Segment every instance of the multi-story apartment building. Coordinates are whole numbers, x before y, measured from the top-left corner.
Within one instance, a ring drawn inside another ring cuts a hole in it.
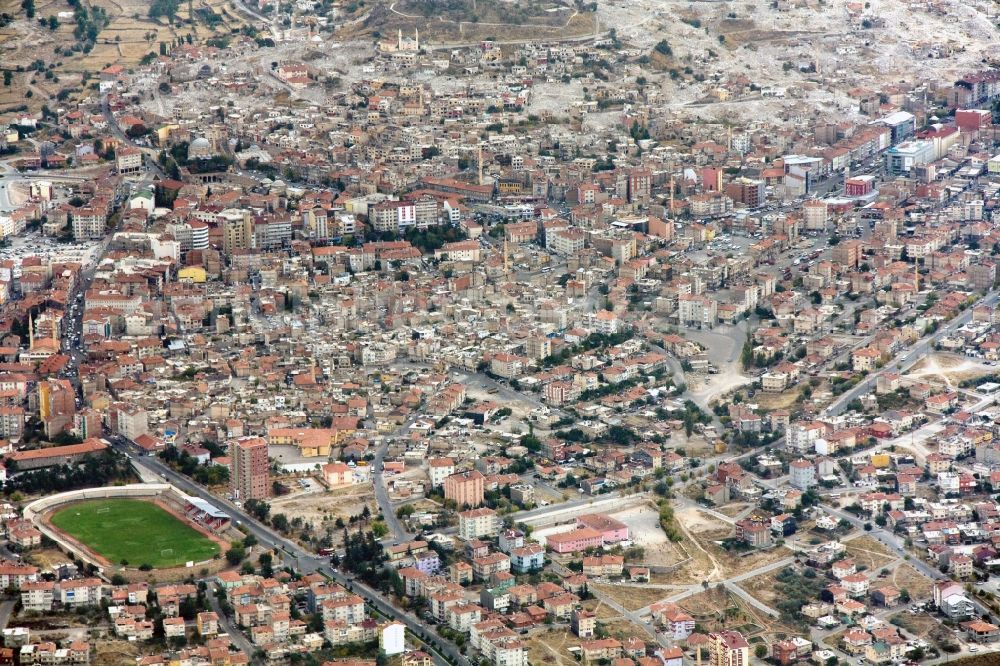
[[[104,212],[94,208],[82,207],[73,210],[71,214],[71,221],[74,237],[78,241],[90,240],[103,238],[106,232],[106,216]]]
[[[115,156],[116,168],[119,174],[134,174],[141,171],[143,163],[143,155],[141,150],[137,148],[129,146],[124,146],[116,149]]]
[[[500,521],[496,512],[492,509],[483,507],[458,513],[459,520],[458,533],[460,537],[467,540],[496,535],[500,527]]]
[[[231,463],[231,487],[238,500],[243,501],[250,499],[262,499],[269,496],[269,473],[268,446],[266,440],[256,437],[245,437],[235,441],[230,445]]]
[[[476,507],[482,504],[484,499],[484,475],[477,470],[473,470],[450,475],[443,482],[445,499],[454,500],[459,507],[465,506]]]
[[[709,634],[709,662],[709,666],[748,666],[750,662],[749,657],[749,644],[740,632],[732,631],[723,631]]]

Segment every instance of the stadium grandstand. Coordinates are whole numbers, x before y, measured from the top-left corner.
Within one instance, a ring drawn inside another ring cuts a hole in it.
[[[210,503],[200,498],[190,497],[186,497],[185,502],[185,515],[192,521],[205,527],[213,532],[218,532],[227,527],[230,521],[230,516]]]

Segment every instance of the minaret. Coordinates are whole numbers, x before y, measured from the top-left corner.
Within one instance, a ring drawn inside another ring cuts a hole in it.
[[[415,50],[420,51],[419,30],[415,29]]]
[[[29,350],[34,349],[34,330],[33,315],[29,314]]]
[[[674,177],[675,176],[671,175],[670,182],[669,204],[668,217],[671,221],[673,217],[674,195]]]
[[[402,33],[401,29],[398,30],[397,39],[397,51],[401,51],[402,49]]]
[[[478,147],[477,159],[478,165],[478,183],[481,187],[483,184],[483,165],[482,146],[481,142]]]

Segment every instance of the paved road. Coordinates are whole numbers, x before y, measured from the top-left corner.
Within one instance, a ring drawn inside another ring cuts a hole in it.
[[[17,209],[10,197],[10,186],[14,183],[26,183],[37,180],[52,182],[82,182],[90,179],[86,177],[66,174],[56,172],[34,173],[23,174],[5,164],[0,164],[4,171],[0,176],[0,213],[10,212]]]
[[[148,168],[157,176],[162,179],[166,179],[166,175],[156,161],[155,156],[155,151],[137,144],[122,130],[110,107],[109,101],[109,97],[106,93],[102,98],[101,103],[102,114],[106,121],[110,130],[116,138],[130,146],[137,148],[143,152],[144,156],[144,164]]]
[[[412,539],[414,535],[406,530],[402,523],[398,518],[388,493],[383,473],[383,463],[391,440],[405,436],[417,417],[412,417],[392,434],[392,438],[386,438],[376,451],[373,462],[373,480],[376,499],[384,520],[391,533],[389,540],[393,545]]]
[[[1000,299],[1000,292],[993,291],[988,294],[930,335],[926,336],[919,341],[907,352],[897,357],[881,369],[872,373],[854,387],[843,394],[833,402],[824,410],[825,414],[834,416],[842,413],[850,402],[873,389],[877,379],[882,374],[888,372],[902,373],[909,369],[932,350],[935,343],[943,337],[953,332],[971,320],[973,308],[979,305],[985,305],[994,306]]]
[[[213,590],[210,586],[206,593],[211,608],[218,616],[219,626],[225,633],[229,635],[236,647],[252,658],[256,651],[255,647],[242,631],[240,631],[231,618],[223,612],[221,605]]]
[[[367,602],[385,616],[404,623],[414,635],[423,637],[425,647],[432,654],[436,666],[447,666],[448,662],[440,655],[446,655],[452,662],[461,666],[471,666],[470,662],[454,645],[427,629],[424,623],[412,614],[401,610],[379,592],[331,567],[326,559],[305,550],[295,543],[281,536],[268,527],[258,522],[227,499],[217,496],[178,473],[154,457],[132,455],[133,464],[151,471],[189,495],[199,497],[226,511],[233,519],[238,528],[254,536],[263,547],[275,550],[284,562],[302,574],[318,572],[332,579],[365,598]],[[125,445],[115,444],[116,449],[125,450]]]
[[[795,557],[788,557],[749,571],[715,583],[720,582],[729,586],[769,572],[789,566],[794,562]],[[704,591],[703,585],[699,584],[690,586],[685,590],[669,597],[665,601],[675,602]],[[773,609],[767,609],[770,614],[774,613]]]
[[[724,583],[727,590],[740,598],[747,603],[768,615],[775,618],[780,617],[780,612],[773,608],[765,604],[750,594],[741,587],[728,581]]]
[[[18,601],[14,599],[7,599],[0,602],[0,630],[5,629],[7,625]]]
[[[899,557],[906,559],[907,563],[934,582],[951,580],[949,576],[941,573],[937,568],[933,567],[920,558],[912,555],[905,549],[904,544],[900,538],[891,532],[872,523],[872,529],[865,533],[877,540]],[[833,516],[847,521],[857,529],[864,530],[864,525],[867,521],[859,518],[853,514],[833,507],[827,504],[821,504],[822,508]],[[986,615],[991,623],[1000,624],[1000,620],[987,608],[980,603],[975,597],[970,595],[970,599],[975,606],[980,617]]]

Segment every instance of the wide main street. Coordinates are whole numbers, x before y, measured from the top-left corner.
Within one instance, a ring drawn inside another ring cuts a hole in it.
[[[1000,290],[992,290],[935,331],[923,337],[908,350],[904,351],[880,369],[870,374],[860,382],[833,401],[824,411],[827,415],[834,416],[841,414],[850,402],[873,389],[879,376],[885,373],[902,373],[909,369],[928,354],[940,339],[953,333],[971,320],[974,308],[983,305],[993,307],[1000,301]]]
[[[115,448],[124,453],[128,453],[133,464],[147,473],[158,476],[188,494],[205,500],[225,510],[239,529],[254,536],[263,547],[273,549],[285,563],[301,574],[320,573],[363,597],[372,608],[387,618],[402,622],[414,636],[419,637],[431,654],[437,666],[445,666],[450,663],[462,666],[471,666],[469,661],[456,646],[428,630],[423,622],[414,615],[399,608],[382,593],[330,566],[328,558],[311,553],[258,521],[231,501],[213,494],[171,468],[155,457],[136,455],[134,450],[122,443],[115,443]]]

